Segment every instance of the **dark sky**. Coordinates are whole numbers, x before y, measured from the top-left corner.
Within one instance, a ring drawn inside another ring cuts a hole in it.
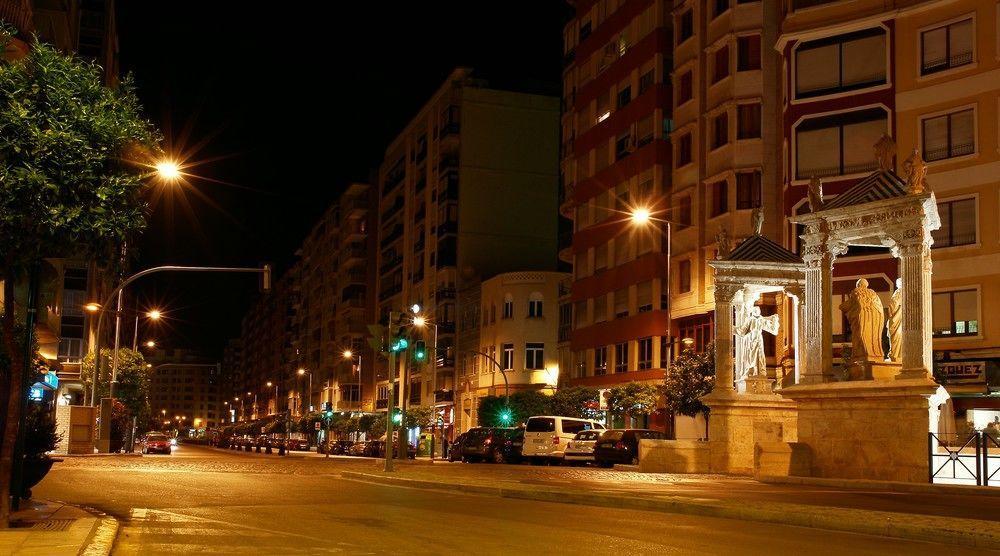
[[[364,2],[365,8],[343,8],[356,2],[267,2],[184,0],[132,0],[117,2],[121,67],[134,75],[140,98],[151,120],[161,127],[173,151],[190,153],[188,162],[203,162],[187,171],[207,179],[191,178],[190,187],[156,195],[148,229],[140,241],[137,269],[166,264],[255,266],[268,260],[283,270],[314,221],[348,181],[367,179],[379,163],[386,146],[456,65],[473,66],[497,86],[559,94],[562,31],[570,10],[562,0],[510,0],[488,4],[477,2]],[[140,306],[163,306],[169,319],[143,334],[171,347],[194,347],[217,355],[229,337],[239,336],[239,323],[257,292],[257,281],[248,275],[170,275],[147,280],[137,288]]]

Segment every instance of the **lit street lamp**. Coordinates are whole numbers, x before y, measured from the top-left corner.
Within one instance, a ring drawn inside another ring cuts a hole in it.
[[[299,368],[297,372],[298,376],[303,376],[308,374],[309,378],[308,401],[308,412],[313,410],[312,402],[313,386],[312,380],[314,374],[304,368]]]
[[[638,227],[642,227],[653,225],[652,222],[662,222],[665,226],[664,233],[664,237],[666,253],[666,309],[669,335],[672,321],[672,305],[671,301],[672,289],[671,262],[671,238],[672,234],[671,221],[664,219],[653,218],[652,214],[649,208],[643,207],[637,207],[631,210],[630,217],[632,224]],[[673,353],[670,353],[670,360],[673,360]]]

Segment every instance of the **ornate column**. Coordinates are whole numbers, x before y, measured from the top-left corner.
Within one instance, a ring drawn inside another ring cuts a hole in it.
[[[812,232],[803,235],[805,242],[803,258],[805,262],[805,303],[803,324],[805,341],[803,347],[804,362],[800,375],[800,383],[805,384],[829,382],[832,376],[832,315],[830,306],[832,294],[832,268],[835,257],[827,245],[825,233]]]
[[[715,288],[715,342],[716,392],[724,395],[731,394],[734,388],[733,333],[733,308],[732,301],[735,294],[742,288],[736,284],[716,283]]]
[[[795,384],[799,383],[806,365],[805,351],[806,337],[804,323],[806,319],[806,306],[804,298],[804,287],[796,286],[785,286],[784,290],[792,300],[793,306],[793,315],[794,321],[790,323],[788,333],[793,346],[793,350],[795,363]]]
[[[902,369],[898,378],[930,378],[933,366],[932,343],[932,266],[930,248],[930,243],[921,230],[914,229],[904,232],[904,238],[895,251],[900,260],[899,265],[899,274],[902,279],[902,322],[901,326],[902,344],[901,349]]]

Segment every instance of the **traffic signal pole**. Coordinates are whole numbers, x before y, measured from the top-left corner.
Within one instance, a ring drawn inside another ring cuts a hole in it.
[[[386,423],[385,455],[384,472],[394,472],[392,457],[393,453],[392,445],[393,425],[393,415],[395,407],[395,395],[394,391],[395,381],[396,351],[392,343],[393,338],[392,333],[393,324],[397,313],[390,311],[388,320],[387,335],[390,344],[389,348],[388,363],[388,391],[387,400]]]

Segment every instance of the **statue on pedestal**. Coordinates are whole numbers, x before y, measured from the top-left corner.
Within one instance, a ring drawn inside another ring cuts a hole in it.
[[[731,243],[731,239],[725,227],[722,227],[716,236],[717,246],[717,259],[722,259],[728,256],[731,252],[732,245]]]
[[[927,187],[926,179],[927,165],[923,160],[918,148],[914,148],[910,157],[905,160],[903,164],[903,168],[906,178],[907,188],[911,194],[921,194]]]
[[[896,145],[893,139],[887,134],[883,134],[881,138],[875,143],[874,148],[876,158],[880,170],[887,171],[892,169],[892,163],[896,150]]]
[[[737,382],[749,378],[766,377],[766,359],[764,351],[763,332],[765,331],[773,335],[777,334],[779,327],[779,315],[761,316],[760,306],[755,305],[744,311],[742,322],[738,322],[735,332],[745,342],[743,346],[742,355],[738,361],[735,376]]]
[[[814,175],[810,181],[808,188],[808,201],[811,212],[817,212],[823,210],[823,197],[822,180]]]
[[[895,290],[892,294],[889,304],[887,326],[890,345],[890,351],[888,359],[893,362],[899,362],[901,350],[901,328],[902,314],[901,309],[902,303],[901,278],[897,278]]]
[[[880,360],[884,358],[882,346],[882,333],[885,318],[884,311],[881,301],[877,294],[868,287],[868,281],[862,277],[856,283],[856,288],[846,296],[840,307],[849,320],[852,340],[852,356],[857,360],[876,358]]]
[[[752,210],[752,226],[754,235],[758,236],[762,235],[762,230],[764,219],[764,213],[762,208],[758,207]]]

